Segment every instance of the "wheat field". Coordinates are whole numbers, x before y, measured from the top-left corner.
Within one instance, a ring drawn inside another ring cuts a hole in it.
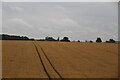
[[[73,42],[57,42],[37,41],[15,41],[6,40],[2,41],[2,77],[5,78],[117,78],[118,70],[118,44],[114,43],[93,43]]]

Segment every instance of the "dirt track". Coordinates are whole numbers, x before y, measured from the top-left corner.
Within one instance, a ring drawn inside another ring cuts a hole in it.
[[[118,65],[118,45],[113,43],[88,43],[68,42],[50,42],[42,41],[44,42],[38,41],[4,41],[2,42],[3,58],[3,78],[62,78],[60,79],[65,78],[115,78],[117,77]]]

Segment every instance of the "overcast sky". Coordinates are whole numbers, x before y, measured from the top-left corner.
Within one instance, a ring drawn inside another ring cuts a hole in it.
[[[91,40],[95,41],[97,37],[101,37],[103,41],[107,40],[111,38],[117,40],[118,36],[118,6],[117,2],[70,2],[45,2],[47,3],[41,2],[6,2],[2,3],[2,13],[3,11],[2,20],[3,24],[2,25],[3,33],[13,34],[20,35],[25,35],[31,38],[43,38],[47,36],[50,36],[56,38],[58,37],[63,38],[64,36],[68,36],[70,39],[71,40],[80,40],[82,41],[87,40]]]

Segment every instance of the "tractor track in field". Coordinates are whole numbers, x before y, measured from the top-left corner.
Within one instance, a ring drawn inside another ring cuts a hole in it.
[[[38,54],[40,61],[46,74],[48,76],[49,80],[51,80],[51,78],[49,74],[46,69],[41,56],[39,52],[37,47],[33,41],[33,43],[34,45]]]
[[[44,64],[44,60],[42,59],[42,56],[38,49],[41,49],[41,50],[46,59],[56,74],[59,76],[60,80],[64,80],[64,78],[62,78],[61,74],[56,69],[51,62],[49,58],[48,57],[43,49],[40,44],[38,44],[37,42],[34,41],[33,43],[35,47],[39,57],[41,64],[42,64],[43,68],[47,76],[48,76],[49,80],[52,80],[52,79],[49,73],[48,74],[47,67],[45,66],[45,64]],[[37,45],[39,46],[37,47]],[[39,48],[38,48],[39,47]]]

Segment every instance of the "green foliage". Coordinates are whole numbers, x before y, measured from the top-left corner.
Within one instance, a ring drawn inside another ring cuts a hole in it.
[[[61,41],[67,42],[71,42],[70,41],[68,37],[64,37]]]
[[[2,40],[30,40],[28,37],[24,36],[19,36],[11,35],[3,34],[1,35],[0,35],[2,38]]]
[[[102,41],[100,37],[98,37],[96,41],[97,42],[99,43],[102,42]]]
[[[115,40],[111,39],[108,39],[110,40],[105,42],[107,43],[115,43]]]

